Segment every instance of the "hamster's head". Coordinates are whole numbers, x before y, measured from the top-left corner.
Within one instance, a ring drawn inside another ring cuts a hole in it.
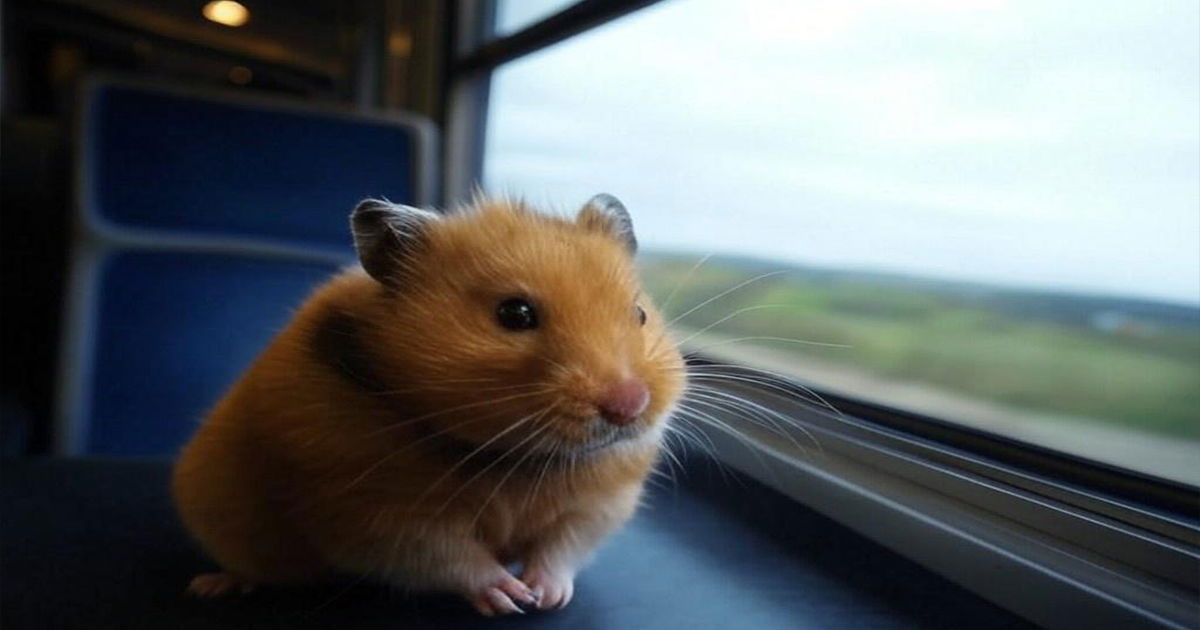
[[[444,214],[373,200],[360,202],[351,219],[361,266],[380,285],[370,322],[374,330],[372,351],[382,372],[377,376],[405,409],[405,415],[434,432],[482,447],[571,456],[617,452],[623,447],[657,446],[667,418],[684,387],[684,362],[651,298],[643,291],[634,260],[637,245],[628,212],[610,195],[597,195],[571,218],[542,214],[517,201],[478,200],[469,207]]]

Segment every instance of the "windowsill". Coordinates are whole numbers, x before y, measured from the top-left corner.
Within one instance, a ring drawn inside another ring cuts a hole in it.
[[[1197,525],[1188,517],[1144,509],[901,431],[838,414],[775,391],[783,383],[761,387],[732,381],[721,384],[721,397],[736,396],[743,399],[743,410],[708,408],[712,422],[690,422],[692,430],[704,432],[703,443],[723,461],[787,495],[1016,613],[1047,627],[1191,627],[1200,616],[1196,599]],[[704,363],[709,373],[741,374],[738,368]]]

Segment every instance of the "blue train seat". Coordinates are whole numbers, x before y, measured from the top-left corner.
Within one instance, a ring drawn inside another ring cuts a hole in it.
[[[270,98],[154,87],[118,80],[97,80],[88,85],[82,105],[77,168],[77,233],[68,288],[54,445],[58,454],[161,455],[174,453],[227,387],[286,322],[294,307],[322,280],[353,260],[347,217],[357,200],[370,195],[410,204],[429,204],[432,191],[434,136],[431,123],[413,116],[359,114]]]

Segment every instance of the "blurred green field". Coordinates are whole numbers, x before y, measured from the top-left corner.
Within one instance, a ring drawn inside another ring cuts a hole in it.
[[[771,306],[742,313],[711,329],[732,336],[773,336],[849,345],[849,348],[826,348],[765,341],[750,342],[793,353],[798,361],[819,358],[888,378],[931,385],[944,390],[1031,411],[1083,417],[1170,436],[1200,439],[1200,308],[1136,300],[1036,292],[877,274],[807,269],[737,258],[712,258],[684,281],[696,257],[648,256],[642,261],[647,288],[660,304],[678,287],[666,308],[669,319],[747,279],[783,268],[788,272],[757,281],[685,317],[678,324],[697,331],[744,307]]]

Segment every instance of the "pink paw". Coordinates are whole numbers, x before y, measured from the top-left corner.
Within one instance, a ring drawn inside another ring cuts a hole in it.
[[[482,587],[471,593],[467,594],[467,599],[478,612],[488,617],[515,613],[524,614],[521,604],[529,606],[536,604],[537,600],[534,594],[526,584],[510,575],[505,574],[503,578]]]
[[[542,610],[560,609],[566,606],[572,598],[574,590],[573,581],[574,577],[572,573],[535,568],[526,571],[522,577],[524,581],[538,598],[537,607]]]
[[[228,573],[220,572],[202,574],[193,578],[186,590],[189,595],[204,599],[214,598],[226,595],[236,590],[243,595],[253,591],[256,585],[241,579]]]

